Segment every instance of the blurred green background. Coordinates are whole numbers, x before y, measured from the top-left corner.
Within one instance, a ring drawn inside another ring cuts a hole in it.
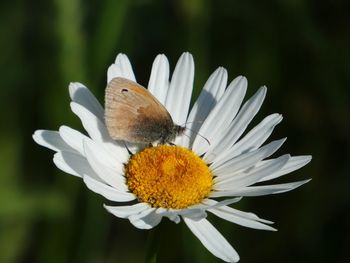
[[[0,262],[143,262],[148,231],[137,230],[126,220],[118,219],[107,213],[101,205],[107,201],[88,190],[79,179],[65,174],[57,169],[52,162],[52,152],[35,144],[31,136],[35,129],[55,129],[64,124],[83,130],[79,121],[70,111],[67,86],[70,81],[78,81],[87,85],[102,103],[106,77],[106,70],[120,51],[129,56],[140,83],[147,84],[153,58],[160,53],[166,53],[172,68],[183,51],[190,51],[194,56],[196,69],[194,98],[198,94],[207,77],[219,66],[227,67],[230,79],[241,74],[248,77],[250,96],[262,85],[268,85],[268,96],[256,121],[273,112],[284,114],[284,119],[270,139],[278,139],[288,135],[288,140],[279,152],[295,155],[312,154],[314,159],[308,166],[284,178],[282,182],[310,178],[314,180],[296,191],[280,195],[245,199],[236,207],[276,222],[277,232],[267,232],[248,229],[211,217],[209,218],[238,251],[242,262],[350,262],[350,124],[350,26],[350,1],[307,1],[297,0],[275,1],[211,1],[207,0],[181,1],[162,1],[140,0],[131,1],[101,0],[84,1],[74,0],[39,0],[35,1],[13,0],[0,2],[0,65],[1,69],[0,114],[2,121],[0,132]],[[178,225],[165,223],[158,262],[220,262],[206,250],[182,223]]]

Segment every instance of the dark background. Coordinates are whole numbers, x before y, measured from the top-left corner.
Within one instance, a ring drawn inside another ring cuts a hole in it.
[[[126,1],[104,0],[81,1],[77,0],[39,0],[35,1],[14,0],[0,2],[0,70],[1,74],[0,107],[1,126],[0,133],[0,262],[143,262],[148,231],[137,230],[126,220],[114,218],[101,207],[106,200],[88,190],[81,181],[58,170],[52,162],[52,153],[34,143],[31,136],[36,128],[55,129],[64,124],[82,130],[81,124],[69,109],[68,83],[76,80],[87,85],[102,103],[106,77],[106,70],[119,52],[127,53],[132,63],[140,84],[147,84],[153,59],[159,53],[166,53],[172,69],[183,50],[193,53],[196,69],[194,98],[198,94],[207,77],[219,66],[227,67],[230,80],[241,74],[249,78],[249,96],[261,85],[268,85],[268,95],[256,121],[273,112],[284,114],[284,119],[270,139],[278,139],[288,135],[288,140],[278,154],[289,153],[293,155],[313,154],[313,161],[304,168],[284,178],[283,182],[311,178],[311,182],[297,190],[281,195],[245,199],[236,207],[276,222],[277,232],[267,232],[248,229],[210,217],[211,221],[238,251],[242,262],[350,262],[350,164],[349,160],[350,66],[350,1],[292,1],[204,1],[158,1],[144,0]],[[158,262],[220,262],[206,250],[182,223],[178,225],[165,223]]]

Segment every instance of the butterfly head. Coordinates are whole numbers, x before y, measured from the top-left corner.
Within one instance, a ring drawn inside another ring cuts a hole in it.
[[[175,140],[176,136],[181,135],[183,134],[186,128],[175,124],[169,127],[170,128],[167,132],[163,133],[160,142],[162,144],[170,143],[173,142]]]

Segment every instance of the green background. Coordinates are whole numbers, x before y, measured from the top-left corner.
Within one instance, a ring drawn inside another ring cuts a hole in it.
[[[313,178],[311,182],[297,190],[281,195],[245,199],[236,206],[242,210],[255,212],[261,217],[275,221],[279,232],[270,232],[247,229],[209,216],[210,220],[239,252],[242,262],[350,262],[350,162],[349,158],[350,138],[349,114],[350,110],[350,30],[349,1],[307,1],[297,0],[275,1],[158,1],[144,0],[126,1],[104,0],[83,1],[73,0],[40,0],[34,1],[14,0],[0,2],[0,75],[0,116],[2,121],[0,132],[0,262],[142,262],[146,251],[147,231],[137,230],[126,220],[116,218],[106,212],[102,205],[106,200],[88,190],[81,181],[58,170],[52,162],[52,152],[35,144],[31,136],[35,129],[55,129],[64,124],[83,131],[81,124],[69,109],[68,83],[76,80],[87,85],[102,103],[106,77],[106,70],[119,52],[127,53],[132,63],[138,80],[141,84],[147,84],[153,58],[160,53],[166,54],[173,69],[179,56],[186,50],[193,54],[196,68],[194,97],[196,97],[208,76],[219,66],[227,67],[230,80],[240,74],[249,79],[249,96],[261,85],[268,85],[267,98],[255,122],[268,114],[279,111],[285,118],[270,139],[278,139],[288,135],[288,140],[279,152],[295,155],[312,154],[313,159],[310,165],[276,182]],[[161,225],[162,239],[158,262],[220,262],[206,250],[182,223],[178,225],[166,223]]]

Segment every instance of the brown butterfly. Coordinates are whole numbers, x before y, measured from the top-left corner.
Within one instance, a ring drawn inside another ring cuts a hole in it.
[[[158,142],[162,144],[168,143],[174,140],[176,136],[183,133],[185,128],[174,123],[168,111],[147,89],[136,83],[127,79],[118,77],[111,80],[108,84],[105,93],[105,122],[109,133],[112,138],[116,140],[122,140],[134,143],[147,143]]]

